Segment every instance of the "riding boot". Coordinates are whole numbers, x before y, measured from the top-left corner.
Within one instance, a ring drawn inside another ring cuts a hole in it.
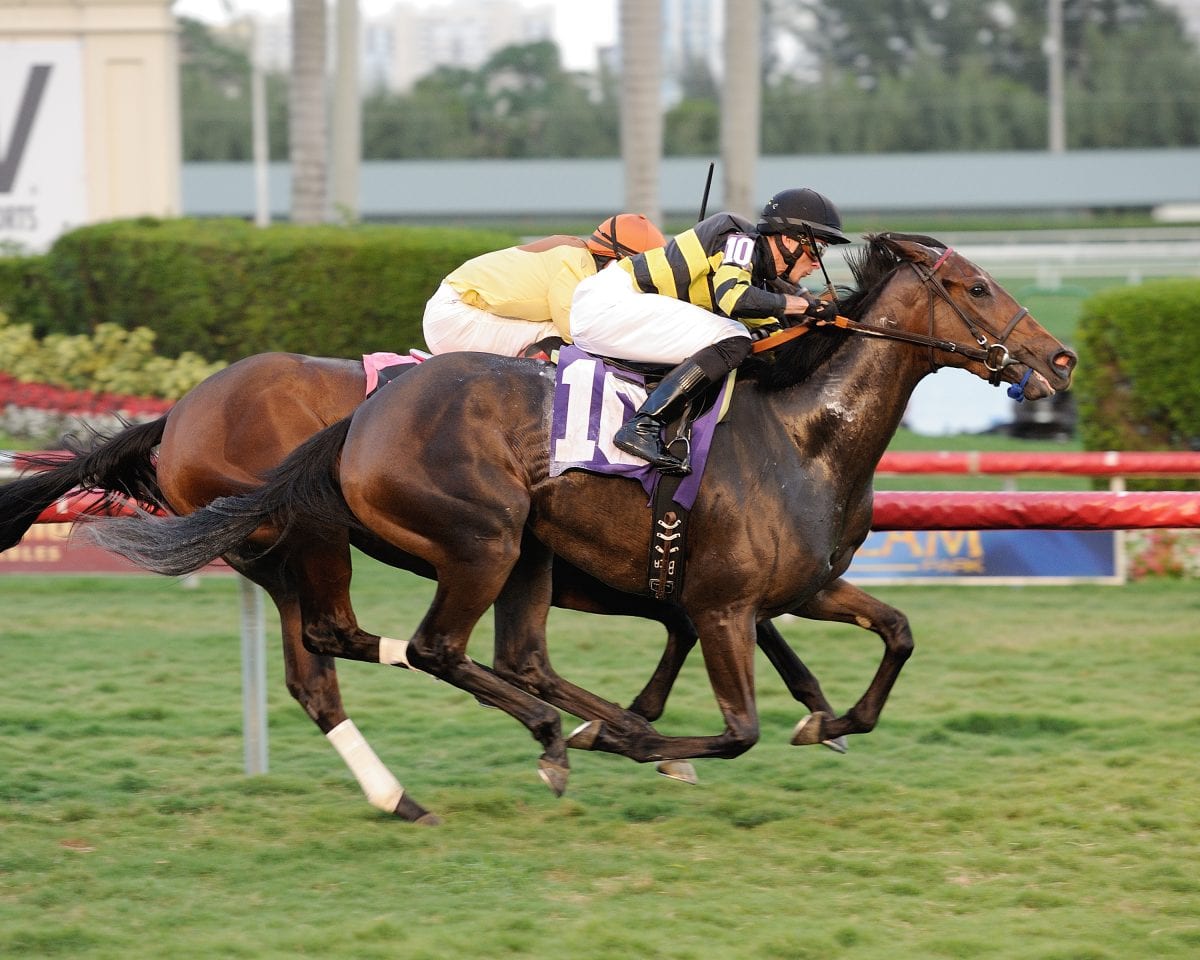
[[[684,475],[690,472],[690,467],[665,449],[662,439],[662,432],[666,424],[680,415],[689,402],[715,381],[691,357],[671,370],[652,391],[633,417],[616,432],[613,439],[615,447],[646,460],[654,466],[667,471]]]

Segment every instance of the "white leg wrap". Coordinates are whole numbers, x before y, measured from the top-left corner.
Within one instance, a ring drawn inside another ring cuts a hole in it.
[[[397,666],[417,672],[423,672],[412,666],[409,662],[407,653],[410,643],[406,640],[385,637],[381,637],[379,643],[379,663],[387,665]]]
[[[346,719],[331,730],[326,735],[358,781],[371,805],[388,813],[393,813],[405,790],[383,764],[363,737],[352,720]]]

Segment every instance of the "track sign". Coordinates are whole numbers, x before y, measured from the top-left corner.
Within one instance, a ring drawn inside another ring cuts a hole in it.
[[[0,42],[0,245],[22,252],[43,252],[60,234],[84,223],[87,214],[84,145],[84,117],[80,42],[71,41]]]

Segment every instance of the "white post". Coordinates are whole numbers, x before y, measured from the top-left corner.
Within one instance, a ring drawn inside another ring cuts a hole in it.
[[[269,182],[269,131],[264,78],[260,45],[260,32],[257,20],[252,19],[250,48],[251,74],[252,138],[255,189],[255,224],[260,227],[268,226],[271,221]]]
[[[1063,0],[1048,0],[1048,31],[1045,43],[1045,48],[1048,60],[1048,150],[1052,153],[1063,153],[1066,147],[1064,63],[1063,16]]]
[[[337,221],[352,223],[359,221],[359,178],[361,159],[361,102],[359,68],[360,21],[357,0],[338,0],[336,27],[336,62],[334,76],[334,107],[332,115],[332,197]]]
[[[263,54],[259,47],[258,19],[250,21],[250,116],[254,162],[254,224],[259,227],[269,226],[271,219],[271,191],[268,165],[271,159],[268,119],[266,115],[266,83],[263,77]]]
[[[265,651],[265,635],[262,590],[247,579],[238,575],[242,612],[241,634],[245,771],[247,776],[265,774],[268,769],[268,750]]]

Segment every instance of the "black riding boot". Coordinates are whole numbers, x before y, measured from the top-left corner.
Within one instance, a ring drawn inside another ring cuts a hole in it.
[[[679,416],[688,402],[697,396],[714,381],[693,358],[684,361],[670,371],[652,391],[633,417],[618,430],[614,437],[614,445],[624,451],[649,461],[652,465],[661,469],[686,475],[691,470],[685,463],[665,449],[662,439],[664,425]]]

